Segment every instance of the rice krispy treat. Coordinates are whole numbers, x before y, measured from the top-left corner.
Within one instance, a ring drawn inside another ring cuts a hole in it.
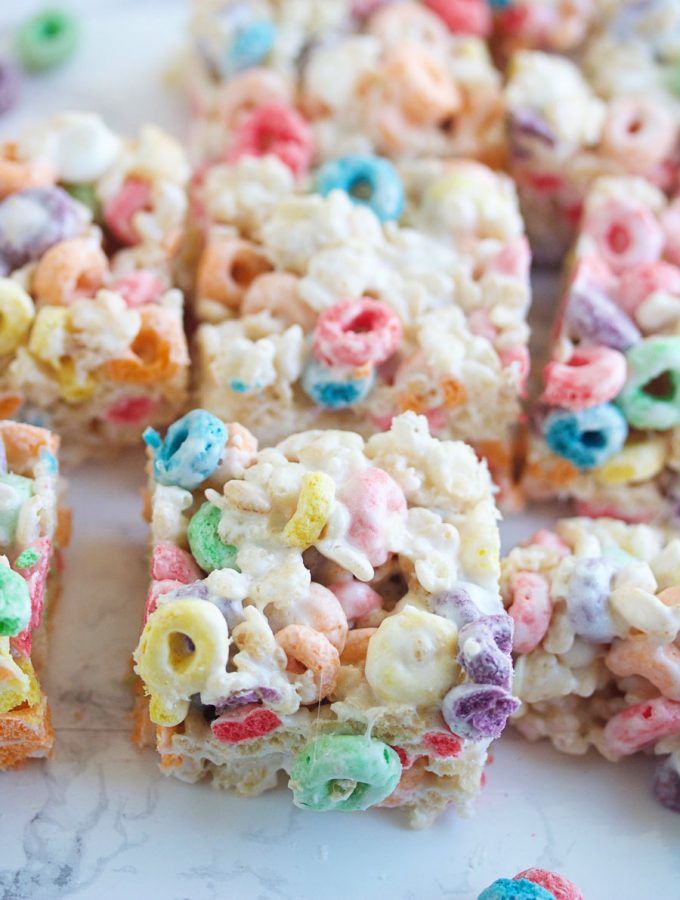
[[[631,175],[643,177],[669,194],[678,188],[678,156],[680,133],[680,114],[663,99],[651,94],[639,95],[623,94],[606,101],[595,91],[575,64],[566,58],[533,51],[524,51],[513,57],[506,89],[510,172],[516,180],[529,235],[537,258],[549,262],[557,262],[570,242],[581,216],[583,201],[592,182],[598,177],[609,175]]]
[[[202,160],[235,159],[244,140],[289,140],[292,134],[306,134],[309,156],[320,162],[339,154],[376,153],[395,158],[470,156],[499,167],[504,159],[502,96],[500,76],[493,65],[483,38],[490,30],[491,16],[484,0],[438,0],[391,2],[377,0],[259,0],[247,3],[237,0],[195,0],[191,31],[192,45],[188,79],[195,126],[193,141],[196,156]]]
[[[58,430],[71,456],[137,442],[145,423],[166,424],[180,412],[185,403],[188,357],[183,327],[183,294],[173,287],[171,270],[184,227],[188,168],[180,146],[154,126],[145,126],[135,140],[124,140],[112,132],[95,114],[67,113],[29,127],[17,140],[0,147],[0,413]]]
[[[151,584],[135,668],[150,702],[138,704],[138,737],[148,734],[147,715],[153,724],[162,771],[191,782],[210,777],[214,785],[252,796],[276,785],[279,772],[288,772],[295,803],[304,809],[351,810],[377,805],[408,808],[413,826],[426,826],[449,804],[468,814],[480,786],[489,741],[501,734],[507,716],[518,707],[510,692],[512,625],[500,602],[497,517],[488,470],[465,444],[432,438],[426,419],[407,412],[394,420],[390,430],[364,441],[358,434],[334,430],[302,432],[258,453],[256,440],[242,425],[224,423],[204,410],[194,410],[170,428],[164,440],[153,430],[145,436],[150,449]]]
[[[514,621],[515,690],[522,704],[512,721],[523,735],[532,740],[548,738],[558,750],[581,755],[592,746],[611,762],[643,750],[662,756],[655,780],[655,791],[661,803],[680,812],[680,536],[646,525],[632,525],[611,519],[574,518],[559,521],[553,530],[539,530],[525,546],[514,548],[502,562],[501,589],[505,606]]]
[[[348,157],[326,163],[308,180],[300,180],[274,155],[215,165],[207,173],[197,195],[206,233],[196,275],[195,312],[202,324],[197,333],[198,403],[226,420],[240,421],[265,444],[272,444],[298,429],[340,427],[368,434],[388,428],[393,416],[408,409],[426,415],[435,436],[467,440],[489,461],[506,505],[512,498],[512,443],[528,368],[529,252],[511,181],[480,164],[467,161],[422,161],[405,164],[398,171],[382,157]],[[352,192],[356,180],[366,189],[359,197]]]
[[[678,200],[669,204],[659,190],[638,178],[613,178],[599,180],[588,195],[579,239],[567,270],[567,285],[556,325],[550,361],[544,371],[544,390],[535,412],[523,485],[530,498],[553,497],[576,499],[579,511],[587,515],[610,515],[630,521],[680,520],[680,400],[677,393],[680,372],[680,244],[678,240]]]
[[[40,684],[37,671],[44,663],[46,636],[42,620],[56,594],[60,551],[69,540],[69,513],[60,503],[63,487],[58,474],[57,454],[59,439],[46,430],[25,424],[0,420],[0,660],[0,770],[12,767],[29,758],[45,757],[50,753],[54,736],[45,694]]]

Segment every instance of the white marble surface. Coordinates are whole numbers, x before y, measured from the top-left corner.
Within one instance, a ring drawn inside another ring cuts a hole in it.
[[[662,810],[649,795],[649,762],[642,759],[611,766],[596,758],[565,759],[546,746],[529,746],[510,734],[497,746],[476,818],[468,822],[446,814],[430,832],[410,832],[398,814],[371,813],[361,816],[323,816],[294,810],[284,788],[252,801],[214,792],[207,786],[188,786],[159,775],[153,754],[138,752],[129,741],[129,654],[136,640],[146,583],[145,529],[140,517],[141,455],[132,454],[109,466],[88,466],[71,478],[76,537],[68,554],[63,596],[53,618],[48,684],[57,731],[56,753],[48,763],[31,763],[18,772],[0,774],[0,897],[6,900],[50,900],[63,897],[185,900],[231,900],[384,898],[411,900],[452,897],[470,900],[495,878],[535,864],[560,870],[580,884],[588,900],[636,900],[680,895],[680,818]],[[64,108],[86,107],[103,111],[117,127],[130,128],[150,116],[181,134],[182,105],[163,88],[159,73],[180,44],[185,17],[180,0],[81,0],[66,5],[84,11],[84,44],[77,60],[59,73],[30,81],[20,109],[0,121],[0,135],[10,133],[23,118]],[[0,44],[16,18],[41,4],[25,0],[0,0]],[[505,544],[530,533],[537,520],[526,517],[503,524]]]

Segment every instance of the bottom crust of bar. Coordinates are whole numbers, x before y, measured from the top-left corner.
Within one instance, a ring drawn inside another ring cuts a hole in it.
[[[42,694],[38,703],[32,706],[24,706],[0,715],[0,770],[17,766],[27,758],[43,758],[49,756],[53,745],[54,733],[46,696]]]
[[[235,791],[244,796],[256,796],[277,786],[283,774],[289,773],[297,755],[308,741],[322,733],[365,734],[367,730],[363,723],[325,717],[317,718],[314,709],[305,716],[286,717],[282,727],[264,737],[237,744],[224,744],[214,738],[200,713],[192,712],[181,725],[173,728],[156,727],[149,721],[147,700],[141,694],[136,697],[134,739],[141,748],[155,745],[160,757],[160,769],[165,774],[190,783],[208,779],[215,788]],[[446,808],[453,807],[459,816],[471,816],[480,788],[488,751],[486,746],[464,742],[457,756],[428,755],[415,757],[410,765],[403,770],[402,778],[394,793],[380,805],[386,808],[400,808],[407,812],[411,828],[429,827]],[[389,744],[404,747],[403,734],[410,729],[399,728],[402,738],[399,742],[387,721],[377,721],[370,731],[372,736]],[[411,733],[414,745],[423,736]],[[413,747],[407,744],[405,748],[408,756]]]

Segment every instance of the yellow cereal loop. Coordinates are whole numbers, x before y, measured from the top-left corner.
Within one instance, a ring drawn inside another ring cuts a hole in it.
[[[437,203],[447,202],[456,197],[465,197],[473,202],[479,209],[494,199],[498,200],[498,189],[486,171],[472,166],[461,166],[430,185],[426,193],[426,201]]]
[[[366,678],[377,697],[383,701],[418,706],[438,703],[454,683],[458,669],[456,661],[457,630],[452,621],[408,605],[402,611],[385,619],[369,641],[365,667]]]
[[[69,329],[70,313],[66,307],[44,306],[38,310],[31,332],[28,345],[29,352],[38,359],[54,366],[58,366],[63,352],[62,334]]]
[[[11,353],[24,339],[34,318],[35,312],[32,299],[16,282],[8,278],[0,278],[0,355]]]
[[[96,382],[92,376],[87,375],[84,381],[78,380],[76,377],[74,360],[66,357],[57,368],[57,379],[59,383],[61,395],[67,403],[77,404],[85,401],[91,398],[96,388]]]
[[[0,715],[25,703],[32,705],[36,704],[40,698],[40,688],[30,661],[26,659],[14,660],[9,652],[7,639],[7,650],[0,644]]]
[[[667,456],[667,443],[661,436],[646,441],[625,446],[621,451],[611,458],[602,466],[595,470],[594,474],[597,482],[602,485],[621,485],[629,483],[638,483],[652,479],[663,470]]]
[[[161,604],[149,617],[134,655],[136,672],[144,682],[147,693],[151,696],[150,717],[155,724],[169,727],[181,723],[187,714],[189,697],[204,690],[210,676],[226,670],[228,657],[229,639],[227,624],[218,608],[208,601],[190,598]]]
[[[335,498],[335,482],[326,474],[318,471],[304,474],[302,481],[302,486],[299,496],[296,511],[286,525],[283,534],[285,540],[289,545],[303,550],[309,547],[318,540],[330,514]]]

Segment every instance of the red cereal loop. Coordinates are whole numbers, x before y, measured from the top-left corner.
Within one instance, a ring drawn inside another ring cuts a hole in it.
[[[271,103],[256,108],[235,128],[227,156],[227,162],[234,163],[244,156],[260,157],[270,154],[277,156],[295,175],[301,175],[308,171],[311,164],[314,150],[312,131],[306,119],[293,108],[277,103]]]
[[[132,246],[139,243],[140,239],[133,222],[133,218],[139,211],[152,209],[151,194],[151,187],[147,181],[139,178],[129,178],[125,182],[118,193],[105,203],[103,213],[105,222],[109,230],[120,243],[126,246]]]
[[[275,730],[282,724],[280,719],[272,710],[261,708],[255,708],[248,712],[243,719],[230,718],[234,714],[227,714],[213,721],[211,725],[213,736],[222,743],[236,743],[261,737]]]
[[[402,325],[396,313],[385,303],[366,297],[356,299],[343,299],[324,311],[318,318],[313,341],[313,351],[317,359],[329,365],[360,367],[368,364],[379,365],[387,360],[399,347],[402,337]]]
[[[452,33],[470,35],[484,38],[490,34],[492,22],[491,11],[485,0],[425,0],[425,5],[441,18]]]
[[[427,732],[423,738],[423,743],[431,752],[440,757],[454,757],[459,755],[461,750],[461,745],[460,741],[456,736],[442,732]]]
[[[532,882],[542,887],[551,892],[556,900],[583,900],[583,894],[575,884],[559,874],[540,868],[530,868],[518,874],[512,879],[516,881],[522,879]]]
[[[407,769],[411,767],[415,761],[416,757],[410,756],[405,749],[399,746],[394,745],[390,745],[392,749],[396,752],[400,760],[403,769]]]
[[[151,577],[156,581],[171,580],[181,581],[185,585],[201,579],[203,574],[189,553],[175,546],[170,542],[159,542],[153,547],[151,563]]]

